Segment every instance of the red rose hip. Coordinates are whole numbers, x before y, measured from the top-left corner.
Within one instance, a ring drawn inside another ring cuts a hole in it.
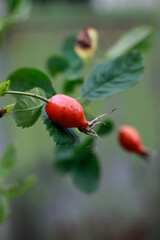
[[[118,136],[120,145],[126,150],[130,152],[132,152],[138,154],[142,156],[144,156],[148,155],[148,151],[146,149],[143,145],[143,143],[141,137],[139,133],[134,127],[128,125],[125,125],[121,126],[118,132]]]
[[[50,119],[62,126],[65,127],[69,128],[76,127],[81,130],[87,127],[88,123],[85,118],[84,113],[83,107],[81,105],[77,100],[71,97],[62,94],[58,94],[49,99],[50,101],[45,107],[46,112]]]
[[[58,94],[53,96],[53,97],[49,99],[49,103],[46,104],[45,109],[46,112],[50,119],[60,125],[67,128],[72,128],[76,127],[80,131],[88,135],[90,135],[98,137],[97,133],[92,129],[102,121],[98,122],[97,121],[102,117],[107,115],[109,114],[103,114],[99,116],[90,122],[87,121],[85,117],[83,108],[79,102],[75,99],[66,95],[60,94]],[[116,109],[114,109],[110,112],[112,112]]]

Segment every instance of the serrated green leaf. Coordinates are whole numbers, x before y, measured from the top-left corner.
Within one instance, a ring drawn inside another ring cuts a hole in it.
[[[7,81],[0,84],[0,96],[4,96],[6,94],[7,90],[10,85],[10,80]]]
[[[62,54],[68,61],[70,65],[66,72],[64,73],[64,77],[67,79],[75,79],[81,77],[82,72],[83,70],[84,64],[82,60],[76,53],[74,49],[76,44],[76,37],[74,36],[70,36],[72,37],[67,38],[64,42],[62,46]]]
[[[112,60],[103,62],[95,66],[87,78],[82,86],[82,96],[86,99],[101,99],[112,95],[119,92],[127,89],[131,87],[137,83],[142,76],[144,67],[143,66],[142,56],[141,56],[140,52],[136,51],[132,51],[132,52],[126,54]]]
[[[73,92],[76,86],[81,85],[83,83],[83,79],[76,79],[74,80],[67,80],[64,82],[63,89],[64,92],[67,93]]]
[[[13,147],[15,146],[10,145],[5,152],[0,161],[0,181],[2,181],[6,178],[13,168],[15,164],[16,160],[15,158],[16,152],[15,148]]]
[[[144,51],[148,50],[151,45],[152,42],[151,39],[153,37],[155,30],[152,26],[148,25],[141,25],[132,29],[123,35],[111,48],[106,51],[106,58],[110,59],[121,55],[134,49],[137,49],[144,52]]]
[[[96,133],[100,136],[107,135],[113,131],[114,129],[114,122],[112,120],[108,119],[104,121],[102,121],[106,124],[104,125],[105,124],[100,124],[97,130],[96,129]]]
[[[1,118],[5,115],[11,113],[15,105],[16,104],[11,104],[9,105],[8,105],[4,107],[3,106],[0,110],[0,118]]]
[[[10,199],[24,194],[31,188],[36,184],[37,180],[36,176],[33,175],[28,177],[24,180],[23,181],[19,181],[13,184],[8,187],[7,186],[6,193],[7,198],[11,198]]]
[[[38,119],[41,113],[42,106],[44,105],[44,101],[41,100],[37,98],[25,96],[20,96],[12,112],[12,115],[18,127],[20,127],[24,128],[29,127],[35,124],[35,123]],[[31,93],[35,94],[45,97],[45,93],[42,89],[38,88],[35,88],[28,92]]]
[[[4,195],[0,194],[0,223],[3,223],[8,217],[10,211],[9,204],[7,197]]]
[[[65,146],[69,146],[78,145],[79,143],[79,137],[75,132],[73,129],[69,128],[65,128],[61,126],[56,123],[53,122],[48,116],[45,111],[45,109],[43,106],[42,115],[42,119],[44,123],[46,126],[47,131],[49,132],[49,136],[51,136],[56,144],[57,145]]]
[[[53,97],[51,96],[55,95],[55,92],[53,88],[50,80],[46,74],[39,70],[32,68],[21,68],[12,73],[8,78],[11,82],[10,87],[12,90],[19,91],[28,91],[33,88],[36,87],[43,89],[45,91],[48,98]]]
[[[47,61],[47,67],[50,73],[53,77],[61,73],[62,73],[67,70],[68,67],[69,69],[69,62],[63,57],[57,55],[50,57]]]

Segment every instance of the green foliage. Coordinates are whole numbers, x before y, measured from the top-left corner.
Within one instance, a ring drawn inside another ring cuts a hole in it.
[[[29,127],[35,124],[35,123],[38,119],[41,113],[42,106],[44,105],[44,101],[41,100],[37,98],[25,96],[20,96],[12,112],[12,115],[18,127],[20,127],[24,128]],[[45,92],[42,89],[38,88],[35,88],[28,92],[31,93],[46,97],[45,96]]]
[[[10,210],[9,204],[8,200],[6,196],[0,193],[0,223],[3,223],[8,218]]]
[[[22,6],[24,4],[25,0],[9,0],[9,12],[11,12],[19,10]]]
[[[65,128],[61,126],[56,123],[53,122],[48,116],[45,111],[45,109],[43,106],[42,113],[42,119],[44,123],[46,126],[47,131],[49,132],[49,136],[51,136],[56,144],[57,145],[65,146],[69,146],[78,145],[79,141],[79,137],[75,132],[74,130],[69,128]]]
[[[32,1],[28,0],[9,0],[8,11],[6,15],[6,16],[1,19],[0,20],[0,33],[2,33],[16,24],[25,20],[30,16],[32,5]]]
[[[48,59],[47,63],[47,67],[50,73],[53,77],[59,74],[64,72],[69,66],[69,65],[68,61],[64,58],[63,57],[56,55],[58,56],[53,56]]]
[[[10,184],[3,183],[7,180],[6,179],[11,172],[14,166],[15,166],[16,158],[16,151],[14,147],[15,146],[10,145],[7,149],[3,155],[0,160],[0,223],[2,223],[7,220],[10,210],[9,203],[9,199],[23,194],[30,188],[34,185],[36,181],[36,177],[35,176],[31,176],[27,177],[24,181],[20,181],[15,183],[13,182]]]
[[[151,46],[153,37],[155,30],[152,26],[148,25],[141,25],[132,29],[123,35],[111,48],[107,50],[106,54],[105,54],[108,59],[114,58],[121,55],[134,49],[137,49],[143,52],[147,51],[149,48]]]
[[[32,175],[28,177],[25,180],[16,182],[17,183],[14,183],[7,187],[6,192],[7,197],[10,199],[14,198],[12,197],[16,197],[22,195],[23,195],[32,187],[36,184],[37,180],[38,179],[34,176],[36,175]]]
[[[72,80],[65,80],[63,87],[64,94],[65,93],[67,94],[73,92],[76,86],[81,85],[83,83],[83,79],[76,79]]]
[[[48,98],[53,97],[51,96],[55,95],[55,91],[52,86],[51,82],[47,75],[41,71],[33,68],[20,68],[12,73],[8,78],[11,82],[10,87],[12,90],[21,91],[28,91],[33,88],[36,87],[42,88],[45,91]]]
[[[81,190],[87,193],[92,193],[97,190],[99,184],[100,178],[100,170],[99,161],[93,150],[92,146],[93,142],[93,138],[91,138],[85,142],[81,145],[79,147],[70,149],[64,148],[60,148],[57,152],[57,159],[54,164],[56,168],[56,169],[65,174],[70,174],[72,178],[75,185]]]
[[[16,104],[11,104],[9,105],[8,105],[4,107],[3,106],[0,110],[0,118],[1,118],[5,115],[11,113],[15,105]]]
[[[75,155],[76,159],[75,160],[76,162],[73,173],[72,174],[74,183],[78,188],[87,193],[91,193],[97,190],[98,186],[99,186],[100,174],[100,170],[99,161],[97,157],[94,152],[90,149],[89,148],[87,149],[88,146],[87,145],[83,145],[82,147],[76,150]]]
[[[8,78],[11,82],[10,87],[16,95],[18,91],[27,91],[35,96],[18,96],[16,105],[7,106],[0,109],[0,117],[7,113],[11,112],[18,126],[23,128],[31,126],[36,122],[42,112],[42,119],[50,136],[52,137],[57,146],[56,153],[56,161],[53,163],[57,170],[64,174],[69,174],[77,187],[86,193],[92,193],[96,191],[99,185],[101,174],[99,161],[94,151],[94,138],[90,136],[87,141],[80,143],[79,135],[72,128],[65,128],[52,121],[45,112],[45,105],[43,101],[37,98],[37,95],[49,98],[56,94],[54,89],[48,76],[41,71],[33,68],[22,68],[12,73]],[[82,73],[84,66],[83,60],[79,57],[75,51],[75,47],[77,41],[76,37],[70,37],[65,40],[62,47],[62,56],[58,55],[54,55],[49,58],[47,62],[47,68],[53,77],[63,73],[64,80],[63,89],[64,93],[73,93],[77,85],[82,85],[82,96],[85,100],[83,107],[93,99],[101,99],[112,95],[129,88],[136,84],[142,76],[143,72],[143,63],[141,53],[145,51],[149,48],[153,35],[154,29],[150,26],[144,25],[135,28],[127,33],[110,49],[106,53],[106,57],[112,59],[98,64],[94,67],[84,82],[83,80]],[[0,221],[3,221],[8,215],[9,210],[8,203],[8,199],[22,194],[35,183],[35,178],[31,176],[24,181],[13,183],[4,187],[3,182],[14,165],[15,158],[14,148],[10,146],[2,158],[0,165]],[[3,21],[0,20],[0,29],[16,22],[15,18],[19,18],[19,14],[26,2],[25,0],[10,0],[10,15]],[[97,134],[101,136],[107,135],[114,130],[114,121],[107,119],[104,123],[96,127]],[[7,82],[0,84],[0,96],[4,96],[9,86],[9,80]],[[85,117],[89,112],[89,108],[85,108]],[[18,93],[21,94],[28,94],[26,93]]]
[[[6,178],[13,168],[15,164],[16,159],[15,157],[16,151],[14,147],[15,146],[10,145],[5,152],[0,161],[0,182],[1,182]]]
[[[5,193],[5,189],[2,184],[3,182],[6,178],[13,168],[15,164],[16,159],[15,158],[15,149],[11,144],[7,149],[3,155],[0,160],[0,223],[4,222],[7,218],[9,214],[10,209],[9,208],[9,204],[8,199]]]
[[[19,0],[19,4],[15,5],[17,6],[12,6],[14,7],[11,12],[10,11],[8,15],[4,20],[5,26],[5,30],[19,23],[27,20],[30,16],[32,8],[32,1],[30,0]],[[17,0],[17,4],[18,2],[18,0]]]
[[[74,50],[74,49],[76,42],[76,37],[72,36],[72,37],[67,38],[64,42],[62,46],[62,54],[68,61],[70,65],[68,69],[65,72],[64,77],[67,79],[75,79],[81,77],[81,76],[83,69],[84,65],[82,60],[81,59],[76,53]]]
[[[0,96],[4,96],[6,94],[7,90],[10,85],[10,80],[7,81],[0,84]]]
[[[63,159],[59,159],[55,161],[54,166],[58,171],[64,174],[72,173],[73,169],[74,169],[75,163],[73,158],[69,159],[70,158],[65,158]],[[62,148],[61,151],[64,151]]]
[[[127,89],[131,87],[137,83],[142,76],[143,72],[143,63],[142,58],[140,52],[136,51],[132,51],[132,52],[126,54],[112,60],[103,62],[95,66],[87,78],[82,86],[82,96],[86,99],[101,99],[112,95],[119,92]]]
[[[75,51],[74,52],[74,48],[76,44],[76,38],[75,36],[71,36],[67,38],[66,38],[62,45],[62,55],[67,59],[70,61],[73,61],[78,59],[79,58]]]
[[[99,136],[103,136],[107,135],[113,131],[114,129],[114,122],[110,119],[106,119],[108,120],[102,121],[106,124],[104,125],[105,124],[100,124],[97,130],[96,131]]]

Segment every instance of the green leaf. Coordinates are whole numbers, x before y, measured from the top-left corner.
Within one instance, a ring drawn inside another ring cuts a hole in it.
[[[9,3],[9,11],[11,12],[19,10],[26,0],[10,0]]]
[[[63,159],[71,159],[73,157],[74,151],[76,146],[69,146],[71,147],[65,146],[58,146],[56,149],[55,153],[56,157],[59,161],[59,159],[65,160]]]
[[[71,36],[66,39],[65,40],[62,45],[62,53],[64,57],[70,61],[77,60],[79,58],[74,49],[76,45],[76,42],[77,40],[75,36]]]
[[[8,217],[10,211],[9,204],[7,197],[4,195],[0,194],[0,223],[3,223]]]
[[[105,124],[100,124],[97,130],[96,131],[99,136],[107,135],[113,131],[115,126],[114,127],[114,122],[112,120],[108,119],[104,121],[102,121],[106,124],[104,125]]]
[[[6,192],[6,196],[11,199],[12,198],[22,195],[23,195],[31,188],[36,184],[37,180],[36,176],[33,175],[28,177],[23,181],[19,181],[15,183],[8,187],[7,188]]]
[[[153,34],[147,38],[145,39],[147,40],[145,40],[141,43],[136,46],[136,48],[133,48],[142,52],[142,54],[146,54],[149,49],[153,43],[154,38],[155,34]]]
[[[126,54],[112,60],[103,62],[95,66],[87,78],[82,86],[82,96],[86,99],[101,99],[112,95],[119,92],[127,89],[131,87],[137,83],[142,76],[144,67],[143,68],[143,63],[142,58],[140,52],[136,51],[132,51],[132,52]]]
[[[75,79],[80,77],[82,73],[84,65],[83,61],[82,60],[76,53],[74,49],[76,44],[76,37],[72,36],[68,38],[67,38],[63,44],[62,47],[62,54],[68,61],[70,65],[67,71],[65,72],[64,77],[67,79]]]
[[[73,169],[75,164],[75,163],[73,159],[59,159],[55,161],[54,166],[58,171],[64,174],[70,173]]]
[[[55,166],[57,170],[64,174],[70,174],[76,186],[81,190],[87,193],[92,193],[97,190],[98,186],[99,186],[100,176],[100,168],[98,159],[95,155],[93,149],[92,150],[94,139],[90,138],[81,145],[76,148],[69,149],[65,148],[60,148],[56,153],[56,161],[54,162],[54,166]]]
[[[57,148],[55,152],[55,159],[57,160],[54,160],[54,167],[60,172],[64,174],[70,173],[73,169],[75,164],[74,154],[75,150],[75,147],[71,146],[72,147],[60,146],[58,147]]]
[[[12,0],[14,1],[10,2],[9,8],[9,12],[8,12],[7,16],[6,16],[2,19],[3,25],[3,30],[6,30],[10,28],[16,24],[20,22],[24,21],[29,18],[31,12],[32,6],[32,2],[29,0]]]
[[[17,125],[18,126],[23,128],[28,127],[29,127],[35,124],[35,123],[38,119],[41,113],[42,106],[44,105],[44,101],[41,100],[37,98],[25,96],[20,96],[12,112],[12,115]],[[45,96],[45,92],[42,89],[38,88],[35,88],[28,92],[35,94],[46,97]]]
[[[28,91],[33,88],[36,87],[38,87],[44,90],[45,91],[48,98],[53,97],[51,96],[55,95],[55,92],[53,88],[50,80],[46,74],[39,70],[32,68],[21,68],[12,73],[8,78],[11,82],[10,87],[12,90],[19,91]]]
[[[81,85],[83,83],[83,79],[76,79],[74,80],[66,80],[63,86],[63,91],[68,94],[69,93],[73,92],[76,86]]]
[[[78,59],[77,61],[75,60],[76,61],[72,62],[70,66],[67,70],[67,71],[64,72],[64,78],[67,79],[73,79],[80,78],[82,76],[83,66],[83,62],[80,62]]]
[[[92,150],[86,149],[84,149],[80,151],[75,152],[78,158],[79,159],[77,159],[75,167],[72,173],[73,180],[76,186],[83,191],[87,193],[92,193],[97,190],[97,189],[99,185],[100,175],[100,170],[98,158],[95,155]]]
[[[99,185],[100,179],[100,170],[99,161],[97,156],[94,152],[92,148],[93,148],[93,144],[94,140],[93,138],[89,138],[89,139],[82,144],[82,145],[75,149],[74,157],[75,165],[72,172],[72,176],[74,184],[81,190],[87,193],[92,193],[96,191]]]
[[[0,84],[0,96],[4,96],[6,94],[7,90],[10,85],[10,80],[7,81]]]
[[[16,151],[14,147],[15,146],[10,145],[5,152],[0,161],[0,181],[2,181],[6,178],[13,168],[15,164],[16,158],[15,160]]]
[[[0,118],[1,118],[5,115],[11,113],[15,105],[16,104],[11,104],[9,105],[8,105],[4,107],[3,106],[0,110]]]
[[[53,122],[48,116],[45,111],[45,109],[43,106],[42,115],[42,119],[44,123],[46,126],[47,131],[49,132],[49,136],[51,136],[56,144],[57,145],[65,146],[69,146],[78,145],[79,143],[79,137],[75,132],[73,129],[69,128],[65,128],[61,126],[56,123]]]
[[[105,54],[108,59],[114,58],[121,55],[134,49],[137,49],[141,51],[147,51],[151,45],[152,41],[151,40],[153,37],[155,30],[152,26],[148,25],[141,25],[132,29],[123,35],[111,48],[107,50],[106,54]]]
[[[67,60],[63,57],[59,56],[53,56],[49,58],[47,62],[47,67],[50,73],[53,77],[59,74],[64,72],[69,66],[69,64]]]
[[[0,18],[0,45],[2,41],[2,33],[4,29],[4,20]]]

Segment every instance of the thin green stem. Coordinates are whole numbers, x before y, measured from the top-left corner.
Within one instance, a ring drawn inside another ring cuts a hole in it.
[[[32,93],[25,92],[15,91],[8,91],[4,94],[10,94],[23,95],[31,97],[37,98],[46,102],[47,103],[49,103],[49,100],[46,98],[36,94]]]

